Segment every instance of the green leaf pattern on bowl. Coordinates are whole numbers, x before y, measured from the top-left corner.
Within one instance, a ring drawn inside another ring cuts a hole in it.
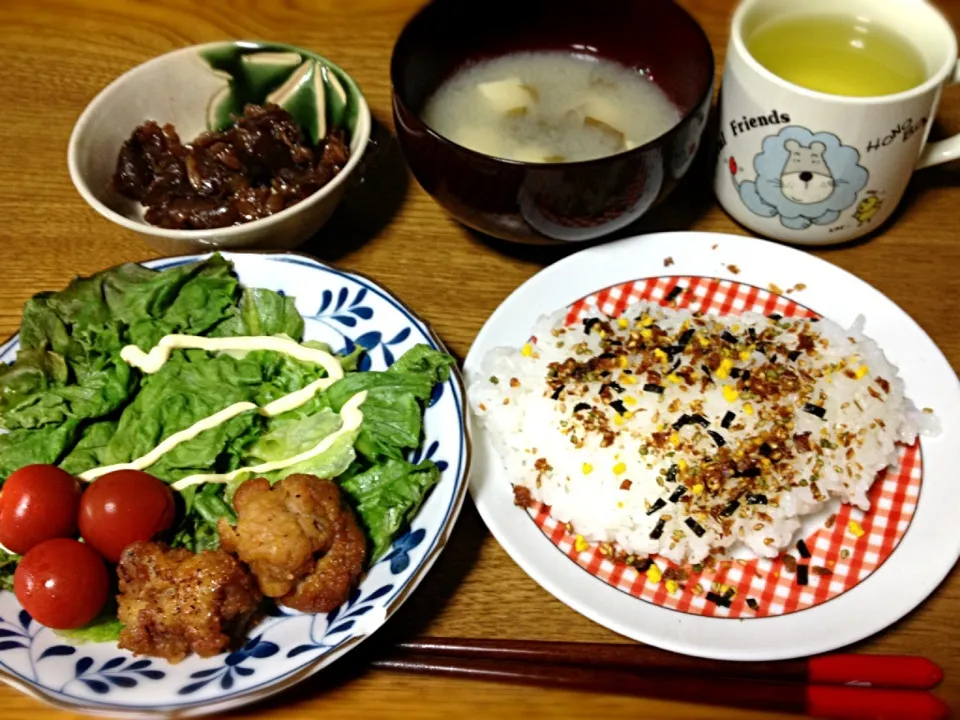
[[[319,55],[308,54],[289,46],[274,44],[235,44],[203,51],[201,56],[211,69],[227,78],[227,85],[211,98],[207,112],[207,127],[211,130],[223,130],[232,125],[234,116],[241,115],[246,104],[274,103],[286,109],[316,145],[325,138],[330,128],[338,127],[346,131],[348,144],[353,138],[360,106],[358,88],[342,69]]]

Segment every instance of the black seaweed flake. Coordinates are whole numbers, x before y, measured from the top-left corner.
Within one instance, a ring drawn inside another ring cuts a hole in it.
[[[797,573],[796,580],[798,585],[808,585],[809,579],[809,572],[807,564],[797,565]]]
[[[643,386],[643,390],[646,392],[649,392],[657,394],[663,394],[665,390],[663,386],[652,383],[648,383]]]
[[[803,539],[800,539],[796,545],[798,552],[802,558],[807,559],[811,558],[811,554],[808,547]]]
[[[756,337],[756,332],[755,328],[751,327],[748,328],[748,333],[751,340],[751,341],[755,341],[757,336]]]
[[[652,560],[648,557],[637,560],[634,564],[634,567],[637,571],[642,573],[649,569],[652,564]]]
[[[712,438],[718,447],[723,447],[726,443],[725,439],[718,433],[713,430],[707,430],[707,434]]]
[[[755,505],[760,504],[765,505],[769,504],[766,495],[760,494],[748,494],[746,497],[748,505]]]
[[[589,334],[594,326],[603,322],[601,319],[596,317],[590,317],[583,320],[583,328],[585,334]]]
[[[758,467],[752,467],[742,471],[738,471],[734,473],[734,477],[758,477],[762,475],[762,470]]]
[[[614,382],[610,382],[602,385],[600,391],[601,395],[603,393],[604,389],[609,388],[609,389],[618,393],[622,393],[626,390],[618,383]]]
[[[608,370],[604,370],[600,372],[600,377],[601,377],[605,378],[610,376],[611,372]]]
[[[677,355],[682,354],[684,350],[684,346],[678,345],[670,345],[659,348],[671,359]]]
[[[671,374],[675,372],[681,366],[682,362],[682,358],[678,358],[672,367],[670,368],[669,373]]]
[[[751,374],[749,370],[744,370],[742,374],[742,380],[745,382],[749,380]]]
[[[724,599],[731,600],[736,593],[735,588],[729,587],[723,592],[722,596]]]
[[[775,353],[768,358],[768,359],[771,364],[776,364],[778,357]]]
[[[720,337],[725,341],[732,344],[735,344],[739,342],[738,338],[728,331],[724,330]]]
[[[686,518],[685,523],[693,532],[697,537],[701,537],[705,534],[706,530],[698,523],[691,517]]]
[[[646,512],[648,516],[653,514],[662,509],[666,506],[666,501],[663,500],[663,498],[657,498],[657,499]]]
[[[694,414],[690,416],[690,422],[698,425],[704,428],[709,427],[710,423],[705,417],[699,414]]]
[[[628,411],[624,404],[621,400],[617,399],[608,404],[609,406],[615,410],[618,414],[623,415]]]
[[[719,606],[729,608],[731,605],[731,600],[720,595],[712,591],[708,591],[706,595],[707,600],[714,603]]]
[[[669,501],[673,503],[677,502],[685,495],[687,490],[686,487],[681,485],[677,487],[673,493],[669,497]]]
[[[666,296],[664,300],[668,303],[673,302],[684,290],[684,288],[678,284],[674,286]]]
[[[551,399],[558,400],[560,396],[565,388],[566,387],[562,385],[555,389],[551,396]]]
[[[695,330],[691,328],[682,333],[678,339],[677,343],[682,349],[688,344],[695,334]]]
[[[721,427],[724,429],[728,429],[734,421],[736,417],[735,413],[731,411],[727,411],[721,421]]]
[[[773,322],[778,322],[784,317],[780,314],[776,313],[773,313],[769,315],[768,316],[769,319],[775,321]]]
[[[677,465],[673,464],[668,470],[665,479],[668,482],[676,482],[678,477],[679,470]]]
[[[575,405],[573,412],[577,413],[581,411],[589,410],[591,409],[591,405],[582,402]]]
[[[756,611],[759,609],[759,602],[754,598],[747,598],[746,603],[751,610]]]
[[[727,504],[720,513],[721,516],[726,517],[733,515],[740,506],[739,500],[734,499]]]
[[[657,540],[662,536],[665,528],[666,520],[661,517],[655,527],[649,535],[650,539]]]
[[[801,356],[802,352],[799,350],[792,350],[788,355],[788,359],[791,361],[795,361]]]
[[[701,368],[707,377],[707,378],[712,380],[712,374],[710,368],[706,364],[702,364]]]
[[[685,426],[691,423],[691,416],[687,414],[682,414],[672,425],[673,430],[679,430]]]
[[[823,407],[809,403],[805,403],[802,409],[806,412],[816,416],[821,419],[825,418],[826,411]]]
[[[740,377],[743,371],[739,368],[735,367],[730,369],[729,373],[730,377],[736,379]]]
[[[763,442],[758,449],[759,454],[765,457],[769,457],[773,453],[773,449],[767,442]]]
[[[597,357],[600,359],[614,359],[617,357],[615,353],[609,352],[603,352]]]

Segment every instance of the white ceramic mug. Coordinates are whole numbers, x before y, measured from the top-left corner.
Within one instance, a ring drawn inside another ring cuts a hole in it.
[[[956,37],[947,20],[932,6],[920,0],[744,0],[734,15],[719,103],[719,146],[714,188],[721,205],[738,222],[761,235],[796,244],[819,245],[852,240],[874,230],[891,216],[914,170],[960,157],[960,135],[928,144],[927,139],[944,87],[960,81]],[[926,81],[908,91],[877,97],[846,97],[812,91],[783,80],[758,63],[747,50],[746,41],[761,24],[793,15],[840,13],[861,17],[899,32],[919,50],[926,67]]]

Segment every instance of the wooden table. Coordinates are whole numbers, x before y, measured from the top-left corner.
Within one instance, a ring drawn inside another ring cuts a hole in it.
[[[71,184],[66,167],[66,146],[74,120],[94,95],[120,73],[156,55],[191,44],[229,38],[274,39],[314,49],[337,61],[358,80],[381,126],[391,127],[388,63],[394,39],[421,0],[210,0],[202,3],[189,0],[1,0],[0,5],[0,74],[4,96],[0,119],[0,338],[17,330],[21,304],[36,291],[63,287],[74,274],[87,274],[118,262],[148,260],[156,255],[137,238],[100,217],[84,203]],[[560,255],[554,251],[499,247],[483,242],[448,217],[408,175],[395,144],[388,142],[374,173],[305,251],[350,270],[359,270],[384,283],[429,320],[461,360],[485,319],[514,288]],[[702,705],[397,675],[367,670],[349,657],[330,672],[242,713],[246,717],[422,718],[548,716],[557,719],[612,716],[654,718],[753,718],[761,715],[717,711]],[[468,501],[449,546],[433,571],[391,624],[395,633],[614,641],[617,636],[566,608],[525,575],[492,539]],[[960,165],[924,171],[915,179],[893,222],[874,238],[848,247],[815,252],[879,288],[922,324],[956,367],[960,369],[960,335],[955,322],[960,306]],[[947,678],[938,693],[950,704],[960,708],[960,573],[954,573],[918,610],[856,650],[924,654],[943,664]],[[646,221],[641,231],[693,229],[743,233],[714,203],[702,162],[669,202]],[[685,0],[685,4],[706,28],[721,66],[732,0]],[[0,714],[5,720],[66,717],[4,686],[0,688]],[[948,92],[935,134],[960,131],[960,98]],[[960,26],[960,1],[939,3]]]

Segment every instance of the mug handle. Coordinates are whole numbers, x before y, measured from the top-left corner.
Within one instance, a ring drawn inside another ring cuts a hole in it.
[[[960,158],[960,133],[946,139],[929,143],[924,148],[914,169],[921,169]],[[952,77],[946,85],[955,85],[960,83],[960,61],[958,61]]]

